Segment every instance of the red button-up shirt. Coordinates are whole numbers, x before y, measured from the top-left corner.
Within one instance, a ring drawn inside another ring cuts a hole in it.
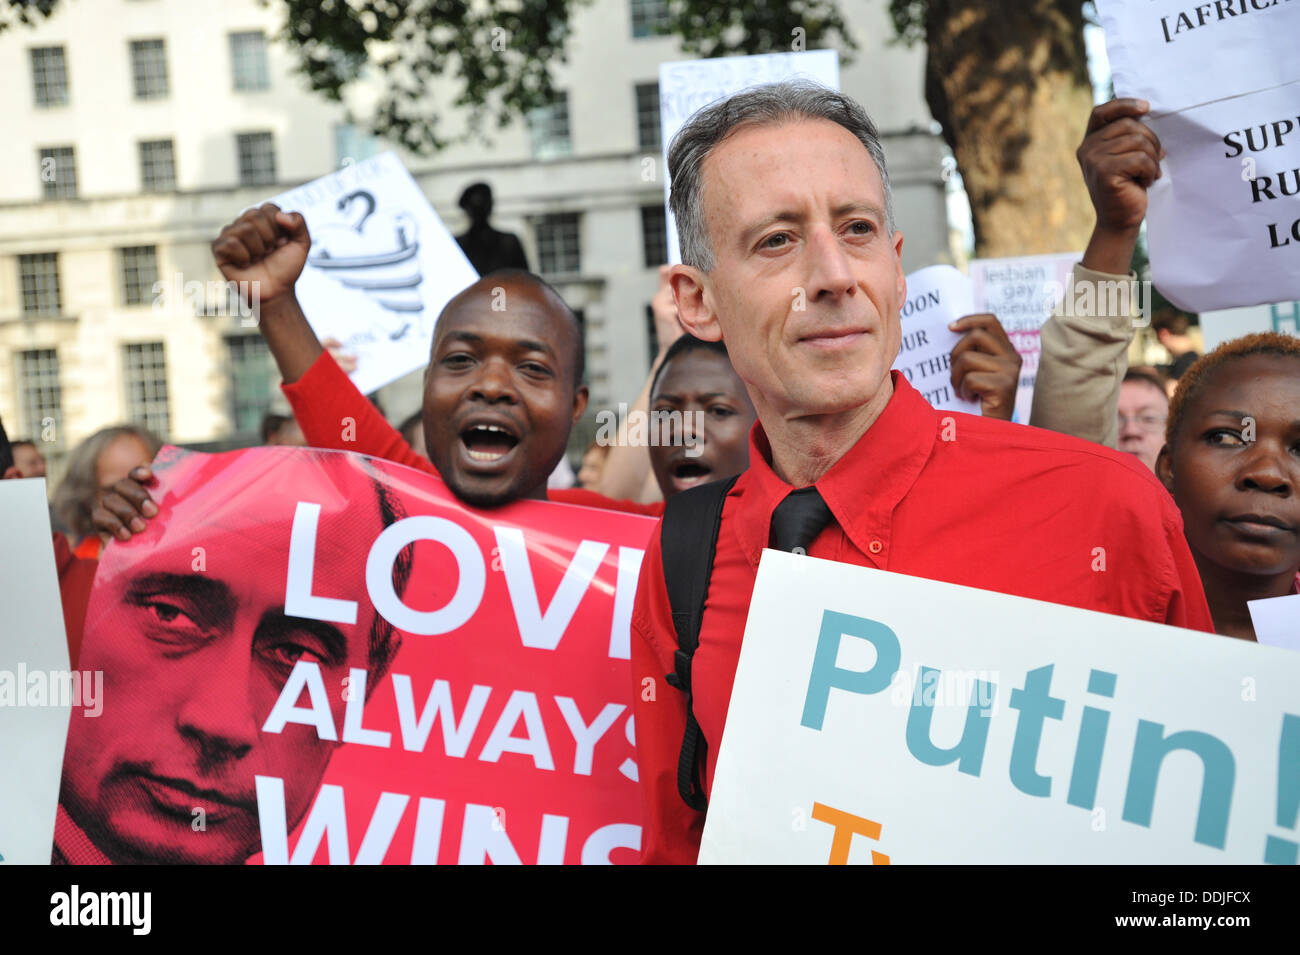
[[[835,517],[808,549],[812,556],[1213,633],[1212,621],[1175,504],[1153,475],[1132,456],[1053,432],[965,414],[936,411],[895,371],[891,401],[869,431],[815,484]],[[642,849],[646,863],[694,863],[705,814],[688,809],[677,791],[676,774],[685,720],[685,696],[667,684],[677,643],[664,581],[658,527],[646,551],[632,619],[635,731],[644,808]],[[793,488],[772,471],[770,447],[760,424],[751,433],[750,464],[725,501],[710,588],[692,669],[695,714],[707,743],[706,784],[710,789],[761,552],[768,544],[772,511]]]

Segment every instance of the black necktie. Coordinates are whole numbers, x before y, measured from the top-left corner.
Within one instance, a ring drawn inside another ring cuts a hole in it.
[[[814,485],[790,492],[774,511],[771,520],[771,537],[772,547],[780,551],[806,553],[812,542],[821,531],[832,519],[832,513]]]

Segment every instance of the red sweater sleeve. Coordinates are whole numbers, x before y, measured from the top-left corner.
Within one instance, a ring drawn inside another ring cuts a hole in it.
[[[658,526],[647,545],[635,600],[631,628],[631,665],[633,677],[633,705],[638,774],[642,795],[642,864],[695,864],[698,854],[705,814],[688,808],[677,789],[677,767],[685,724],[685,696],[666,682],[666,675],[674,670],[673,657],[677,645],[663,576]]]
[[[82,640],[85,620],[98,561],[76,557],[63,534],[56,532],[53,536],[53,545],[71,668],[77,669]]]
[[[413,451],[400,434],[358,390],[328,352],[324,351],[311,367],[297,382],[281,386],[309,445],[318,448],[353,451],[384,459],[431,473],[437,473],[430,462]]]

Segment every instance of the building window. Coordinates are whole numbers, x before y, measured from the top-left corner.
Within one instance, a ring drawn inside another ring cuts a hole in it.
[[[659,92],[658,83],[636,84],[635,91],[635,104],[638,129],[638,142],[640,150],[644,152],[658,152],[662,149]]]
[[[118,250],[121,282],[121,300],[123,305],[141,305],[152,301],[153,287],[158,280],[156,256],[156,246],[125,247]]]
[[[663,205],[641,206],[641,226],[644,255],[645,267],[656,267],[667,263],[667,242],[666,215]]]
[[[39,152],[40,164],[40,174],[44,199],[75,198],[77,193],[77,183],[74,148],[70,146],[42,148]]]
[[[354,124],[348,123],[341,123],[334,126],[334,137],[336,156],[335,168],[342,168],[344,165],[363,161],[377,155],[379,151],[379,142],[377,138]]]
[[[148,192],[162,192],[171,191],[176,188],[176,182],[173,141],[169,140],[139,142],[139,150],[142,190]]]
[[[46,425],[53,425],[53,439],[57,444],[62,434],[61,390],[58,355],[54,349],[20,351],[17,355],[20,419],[25,438],[38,442],[49,433]]]
[[[237,134],[237,148],[240,185],[249,186],[274,184],[276,180],[276,165],[272,132],[255,132]]]
[[[543,216],[536,222],[536,234],[541,274],[557,274],[578,273],[581,269],[579,218],[578,213],[563,213]]]
[[[667,0],[630,0],[632,34],[634,38],[643,38],[660,34],[669,25],[669,14]]]
[[[19,281],[21,295],[22,311],[24,315],[60,315],[61,308],[58,272],[57,252],[18,255]]]
[[[165,45],[162,39],[130,41],[130,51],[135,99],[146,100],[165,98],[169,93]]]
[[[228,336],[226,340],[230,379],[230,414],[235,433],[249,435],[259,434],[262,420],[270,406],[272,390],[277,378],[269,348],[260,334]]]
[[[269,73],[264,35],[261,31],[235,33],[229,34],[233,88],[237,91],[260,91],[269,89]]]
[[[553,102],[546,106],[531,110],[527,115],[527,122],[530,134],[533,158],[542,160],[573,155],[569,121],[568,98],[567,92],[558,92]]]
[[[166,438],[170,430],[165,354],[163,342],[129,344],[124,347],[124,378],[126,389],[126,408],[128,421],[145,427],[161,438]]]
[[[49,107],[67,105],[69,100],[67,77],[63,47],[31,48],[30,55],[36,107]]]

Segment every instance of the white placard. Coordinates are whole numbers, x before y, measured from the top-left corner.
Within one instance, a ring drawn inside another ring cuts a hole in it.
[[[370,393],[428,363],[434,323],[445,304],[479,276],[398,157],[391,151],[347,167],[269,200],[283,209],[303,213],[311,233],[313,248],[295,289],[306,315],[319,338],[334,337],[357,357],[357,367],[350,377],[361,392]]]
[[[1155,113],[1175,111],[1246,92],[1263,89],[1300,79],[1300,63],[1294,55],[1296,41],[1300,34],[1300,5],[1291,0],[1224,0],[1199,4],[1192,0],[1097,0],[1116,94],[1147,99]]]
[[[1300,299],[1300,60],[1294,53],[1300,31],[1300,2],[1268,0],[1226,0],[1196,5],[1180,0],[1098,0],[1117,96],[1138,96],[1152,103],[1149,123],[1166,151],[1161,178],[1150,187],[1147,222],[1153,284],[1177,307],[1196,312]]]
[[[64,679],[71,685],[70,665],[53,549],[44,478],[0,481],[0,526],[4,527],[4,546],[0,548],[0,600],[6,617],[0,631],[0,782],[0,861],[11,864],[50,864],[65,742],[71,709],[71,693],[61,693]]]
[[[1153,284],[1174,304],[1194,312],[1300,299],[1300,80],[1289,85],[1200,106],[1149,120],[1167,152],[1162,175],[1148,190],[1148,236]],[[1280,143],[1273,124],[1281,124]]]
[[[659,93],[668,255],[669,263],[681,263],[675,220],[668,206],[671,184],[668,173],[667,157],[672,138],[686,123],[692,115],[704,106],[753,86],[803,77],[835,90],[839,89],[838,53],[834,49],[667,62],[659,66]]]
[[[995,313],[1022,360],[1020,379],[1015,404],[1015,421],[1027,424],[1030,418],[1033,392],[1041,351],[1040,329],[1063,298],[1070,283],[1073,267],[1082,259],[1082,253],[1061,253],[1005,258],[971,260],[970,267],[975,311]]]
[[[1300,593],[1286,596],[1248,601],[1247,605],[1258,642],[1266,645],[1300,651]]]
[[[1259,644],[829,561],[765,550],[760,564],[713,782],[699,862],[825,863],[829,861],[914,863],[1295,863],[1300,835],[1300,655]]]
[[[1205,353],[1210,352],[1224,342],[1249,334],[1264,332],[1274,332],[1300,336],[1300,301],[1219,311],[1202,312],[1199,317]]]
[[[971,281],[955,268],[945,265],[936,265],[917,270],[906,277],[907,295],[900,311],[902,337],[900,351],[893,368],[900,371],[933,407],[940,410],[951,410],[980,415],[981,403],[966,401],[956,394],[951,383],[951,352],[962,336],[947,327],[949,323],[974,312]]]

